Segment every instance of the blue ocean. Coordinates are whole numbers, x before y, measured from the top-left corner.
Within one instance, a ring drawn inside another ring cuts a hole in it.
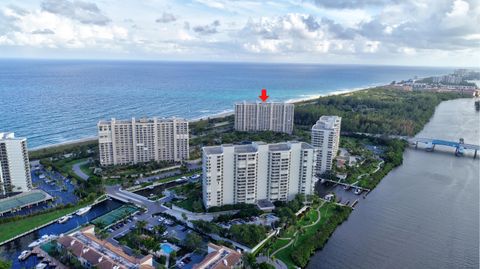
[[[176,116],[191,119],[213,115],[232,110],[236,101],[256,101],[262,88],[268,89],[269,101],[283,101],[300,99],[384,84],[396,80],[450,73],[454,68],[341,65],[281,64],[165,62],[132,61],[0,60],[0,131],[9,131],[28,138],[29,148],[33,148],[95,136],[97,121],[103,119],[159,116],[164,117]]]

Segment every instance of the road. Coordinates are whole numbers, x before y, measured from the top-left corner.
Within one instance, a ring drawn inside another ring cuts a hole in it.
[[[175,169],[169,171],[161,172],[157,174],[137,179],[137,180],[139,184],[147,182],[151,182],[157,180],[173,176],[181,175],[182,173],[179,169]],[[187,162],[186,164],[189,171],[193,171],[198,170],[201,168],[201,164],[197,162],[191,161],[193,162]]]
[[[122,234],[124,234],[133,226],[139,221],[143,220],[147,221],[150,225],[158,225],[158,222],[152,215],[163,212],[169,209],[163,206],[161,200],[157,202],[152,201],[143,196],[130,192],[122,190],[120,186],[107,186],[106,191],[109,196],[113,198],[121,201],[134,203],[136,205],[145,208],[147,211],[144,213],[136,216],[136,220],[126,224],[122,227],[113,231],[107,240],[112,241],[116,237]]]
[[[89,176],[82,171],[80,167],[81,166],[89,162],[88,160],[84,160],[86,161],[79,162],[73,165],[72,168],[73,172],[78,176],[84,180],[88,180],[89,178]]]

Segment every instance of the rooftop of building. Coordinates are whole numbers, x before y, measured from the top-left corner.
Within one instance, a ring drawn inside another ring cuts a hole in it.
[[[14,132],[0,132],[0,141],[3,140],[22,140],[27,138],[21,137],[15,137],[15,136]]]
[[[268,145],[269,151],[286,151],[290,150],[293,144],[300,144],[302,149],[313,149],[314,147],[309,144],[304,142],[292,141],[278,143],[270,144],[261,141],[257,141],[249,144],[240,144],[236,145],[230,144],[225,144],[218,146],[214,146],[204,147],[203,150],[207,155],[215,155],[223,153],[223,149],[229,147],[233,147],[235,153],[254,153],[258,151],[258,146],[263,145]]]
[[[94,233],[94,226],[91,225],[69,235],[63,236],[58,239],[58,243],[69,250],[74,255],[78,258],[80,257],[88,261],[92,265],[102,269],[117,269],[130,268],[153,269],[152,260],[152,255],[148,255],[140,259],[127,254],[120,248],[106,241],[97,238]]]
[[[332,129],[334,128],[336,123],[341,120],[341,117],[337,116],[321,116],[317,122],[313,125],[312,129]]]
[[[150,118],[142,118],[122,119],[117,119],[113,118],[110,120],[101,120],[97,123],[100,125],[101,124],[110,124],[114,122],[118,124],[131,124],[133,120],[136,123],[154,123],[156,118],[157,122],[170,122],[174,120],[179,121],[188,122],[187,120],[183,118],[169,117],[161,117],[163,118],[156,117],[152,117]]]
[[[36,189],[31,191],[22,193],[2,199],[0,199],[0,214],[12,211],[12,210],[27,207],[39,203],[53,199],[53,197],[47,193],[38,189]]]
[[[212,243],[208,243],[208,250],[209,252],[202,262],[193,266],[194,269],[228,269],[232,268],[240,262],[241,262],[242,254],[234,250],[224,246],[216,245]]]
[[[278,143],[274,144],[270,144],[269,146],[269,150],[272,151],[287,151],[291,149],[291,148],[290,144],[286,143]]]
[[[275,209],[275,206],[270,200],[266,199],[262,199],[257,201],[257,207],[261,210],[267,211],[271,211],[271,210]]]
[[[294,104],[293,103],[283,102],[276,102],[272,101],[270,102],[252,101],[243,101],[241,102],[236,102],[235,105],[247,104],[248,105],[259,105],[257,104],[269,105],[274,104],[279,105],[283,105],[294,106]]]
[[[234,152],[237,153],[253,153],[257,152],[257,147],[253,143],[251,144],[239,145],[235,145],[234,148]]]

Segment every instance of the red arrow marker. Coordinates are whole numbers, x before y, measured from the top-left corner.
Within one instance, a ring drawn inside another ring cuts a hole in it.
[[[262,89],[262,92],[260,96],[258,97],[263,101],[261,102],[266,102],[266,100],[270,97],[267,95],[267,91],[266,89]]]

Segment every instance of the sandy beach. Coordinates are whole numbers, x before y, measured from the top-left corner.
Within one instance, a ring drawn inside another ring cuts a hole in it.
[[[312,95],[291,99],[284,102],[288,103],[292,103],[294,104],[309,101],[315,100],[322,97],[346,94],[358,91],[380,86],[381,85],[374,85],[367,87],[362,87],[349,89],[336,91],[323,95]],[[50,148],[61,146],[76,144],[78,143],[94,141],[98,139],[97,136],[93,136],[80,139],[72,140],[54,144],[41,146],[28,149],[31,151],[33,151]],[[218,113],[206,116],[190,119],[188,123],[193,123],[198,121],[210,119],[215,119],[222,118],[234,115],[234,109],[228,110]]]

